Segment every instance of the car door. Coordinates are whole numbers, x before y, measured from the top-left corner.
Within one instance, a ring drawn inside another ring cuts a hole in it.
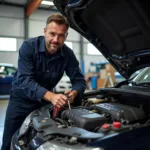
[[[11,89],[12,85],[12,79],[14,74],[16,70],[14,67],[4,66],[0,66],[0,95],[8,95]]]

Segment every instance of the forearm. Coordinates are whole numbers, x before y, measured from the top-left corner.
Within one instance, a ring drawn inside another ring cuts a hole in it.
[[[50,102],[51,102],[52,98],[54,95],[54,93],[49,91],[48,91],[44,94],[43,99]]]
[[[44,95],[47,91],[47,89],[41,86],[35,81],[34,81],[32,77],[27,76],[23,75],[21,75],[18,73],[19,74],[17,80],[16,84],[17,88],[21,89],[23,92],[24,90],[24,92],[29,99],[36,100],[40,102],[41,102],[42,99]]]
[[[56,94],[52,92],[48,91],[47,91],[43,97],[43,99],[49,102],[50,102],[55,106],[59,108],[66,104],[67,97],[65,95],[61,94]]]

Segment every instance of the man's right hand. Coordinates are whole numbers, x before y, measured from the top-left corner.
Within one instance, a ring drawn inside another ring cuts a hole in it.
[[[65,95],[61,94],[57,94],[47,91],[44,96],[44,98],[45,100],[50,102],[55,106],[59,108],[63,106],[67,103],[67,97]]]

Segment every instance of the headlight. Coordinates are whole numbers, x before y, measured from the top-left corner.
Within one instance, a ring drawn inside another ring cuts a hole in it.
[[[80,147],[82,146],[78,147],[74,147],[71,145],[66,145],[66,147],[63,146],[65,145],[60,145],[62,146],[52,143],[51,143],[48,141],[42,145],[38,148],[35,150],[76,150],[80,149],[85,150],[105,150],[103,148],[99,148],[85,147]]]
[[[26,133],[27,129],[28,130],[31,120],[32,116],[35,112],[37,110],[34,111],[28,115],[22,124],[19,131],[19,136],[24,135],[22,134]]]

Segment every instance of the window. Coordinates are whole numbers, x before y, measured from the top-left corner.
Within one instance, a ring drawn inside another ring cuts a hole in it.
[[[87,54],[92,55],[102,55],[96,47],[89,43],[88,42],[87,49]]]
[[[65,44],[70,48],[73,49],[73,43],[71,42],[67,42],[66,40]]]
[[[6,38],[0,37],[0,51],[16,51],[17,49],[17,39],[15,38]]]

